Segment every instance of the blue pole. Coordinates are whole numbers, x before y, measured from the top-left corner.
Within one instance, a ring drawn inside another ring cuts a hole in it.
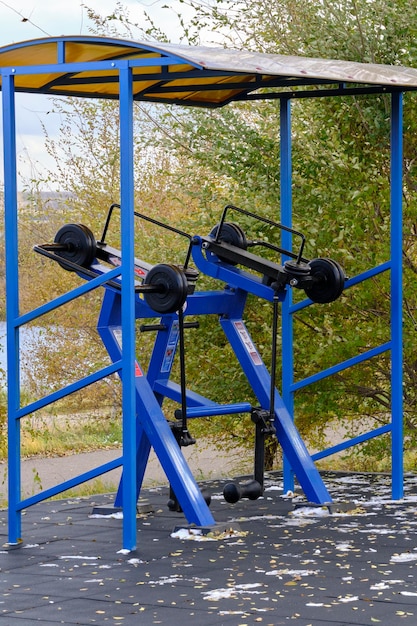
[[[391,339],[392,343],[391,358],[391,388],[392,432],[392,499],[399,499],[403,497],[403,480],[404,476],[403,459],[403,361],[402,312],[403,306],[402,283],[402,162],[403,156],[402,135],[403,131],[402,124],[402,93],[392,93],[391,114]]]
[[[281,215],[280,219],[281,223],[288,227],[292,227],[292,153],[291,130],[291,100],[283,97],[280,102],[280,188],[281,192],[280,203]],[[291,310],[292,298],[291,290],[288,289],[282,305],[282,399],[290,415],[294,420],[294,404],[292,391],[294,362],[293,351],[293,322]],[[283,480],[284,492],[294,491],[294,471],[284,453],[283,464]],[[283,230],[282,237],[282,248],[290,250],[292,246],[291,234]]]
[[[135,388],[135,302],[134,279],[134,170],[133,161],[134,157],[133,142],[133,90],[132,71],[127,61],[120,70],[120,163],[121,185],[121,243],[122,265],[121,269],[122,281],[121,295],[122,341],[122,382],[123,394],[122,398],[123,430],[123,549],[134,550],[136,546],[136,415]]]
[[[18,258],[17,190],[16,137],[14,76],[9,73],[2,76],[3,134],[5,223],[6,292],[7,348],[8,446],[8,496],[9,544],[17,544],[21,536],[21,513],[18,509],[21,495],[20,435],[20,421],[15,417],[20,405],[19,339],[19,329],[16,323],[19,313]]]

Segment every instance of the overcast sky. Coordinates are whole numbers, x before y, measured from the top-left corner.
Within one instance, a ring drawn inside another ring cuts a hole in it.
[[[42,0],[0,0],[0,47],[22,41],[50,36],[85,34],[90,34],[91,23],[87,20],[87,13],[83,4],[96,11],[103,16],[110,15],[116,7],[116,0]],[[25,94],[17,94],[17,111],[18,121],[17,144],[19,159],[19,168],[24,179],[36,175],[31,164],[37,163],[37,167],[51,167],[43,147],[42,121],[47,121],[49,134],[54,135],[58,128],[58,120],[46,115],[51,106],[47,97]],[[176,16],[176,11],[184,15],[188,9],[187,5],[177,0],[123,0],[122,4],[128,8],[131,21],[139,24],[144,23],[144,11],[151,15],[155,23],[162,31],[167,33],[172,42],[178,42],[181,33]],[[0,164],[0,183],[3,179],[2,164],[2,151],[1,149]],[[23,186],[20,180],[19,187]],[[168,6],[172,8],[162,8]]]
[[[104,16],[111,14],[117,5],[116,0],[64,0],[0,0],[0,46],[25,40],[46,36],[88,34],[88,23],[86,10],[83,5],[87,6]],[[140,24],[144,19],[144,12],[149,13],[163,31],[169,31],[169,36],[172,41],[178,41],[177,28],[178,22],[175,17],[175,11],[185,14],[188,9],[187,4],[176,0],[122,0],[122,4],[127,7],[132,21]]]

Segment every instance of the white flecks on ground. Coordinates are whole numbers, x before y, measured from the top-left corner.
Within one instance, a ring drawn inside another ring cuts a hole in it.
[[[282,515],[273,515],[267,514],[269,515],[262,515],[243,517],[243,516],[231,519],[229,523],[234,523],[256,521],[266,521],[264,522],[273,521],[283,521],[283,519]]]
[[[412,596],[416,597],[417,596],[417,592],[401,591],[400,590],[400,595],[408,596]]]
[[[92,514],[88,516],[90,519],[105,518],[119,519],[123,519],[123,513],[122,511],[118,511],[113,513],[104,515],[105,514]]]
[[[335,546],[336,551],[349,551],[355,548],[349,543],[337,543]]]
[[[197,528],[181,528],[171,534],[171,538],[183,540],[204,541],[217,541],[225,539],[244,537],[248,534],[244,531],[239,531],[231,528],[223,532],[214,532],[206,533]]]
[[[171,538],[176,539],[184,540],[205,541],[212,541],[216,540],[212,537],[205,537],[200,529],[186,528],[181,528],[176,531],[170,534]]]
[[[147,583],[150,585],[164,585],[169,584],[167,585],[179,583],[177,582],[182,581],[183,581],[183,578],[180,574],[176,576],[167,577],[169,576],[163,576],[158,580],[152,580]]]
[[[66,560],[72,560],[70,559],[79,560],[97,560],[101,558],[98,556],[93,556],[73,555],[62,555],[64,556],[59,556],[59,559]]]
[[[204,586],[208,583],[211,582],[211,578],[203,578],[195,576],[187,578],[180,574],[173,576],[162,576],[156,580],[147,580],[145,584],[152,586],[159,586],[180,584],[191,583],[195,585]]]
[[[205,592],[202,594],[205,600],[212,601],[219,601],[219,600],[232,598],[244,594],[252,594],[256,595],[266,593],[266,591],[253,590],[264,586],[260,583],[248,583],[246,584],[241,584],[229,587],[230,588],[220,588]]]
[[[370,586],[370,589],[373,590],[383,590],[388,589],[391,587],[385,582],[381,582]]]
[[[268,576],[275,576],[281,579],[285,576],[300,577],[312,576],[320,574],[320,570],[299,570],[289,569],[283,568],[285,569],[273,570],[264,573]]]
[[[392,555],[389,562],[393,563],[408,562],[417,561],[417,552],[415,553],[411,553],[405,552],[407,553],[396,554]]]
[[[85,584],[90,583],[99,583],[99,584],[103,582],[103,579],[86,579],[88,580],[84,580],[84,582]]]
[[[381,535],[389,535],[393,533],[393,532],[392,528],[384,526],[372,525],[370,525],[366,528],[362,529],[358,529],[358,532],[366,534]],[[396,530],[396,534],[404,534],[407,532],[404,530]]]
[[[138,558],[131,558],[133,559],[128,559],[128,561],[127,562],[132,565],[137,566],[146,562]]]
[[[290,515],[297,518],[310,517],[326,517],[330,515],[329,509],[326,507],[301,507],[290,512]]]

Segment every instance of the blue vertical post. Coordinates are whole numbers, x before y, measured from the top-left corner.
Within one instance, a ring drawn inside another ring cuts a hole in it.
[[[18,259],[17,187],[16,137],[14,76],[9,73],[2,75],[3,135],[4,165],[5,234],[6,284],[7,352],[8,442],[8,490],[9,544],[17,544],[21,536],[21,512],[19,508],[21,496],[20,435],[20,422],[16,417],[20,403],[19,342],[19,330],[17,324],[19,312]]]
[[[122,339],[122,377],[123,461],[123,548],[129,550],[136,549],[136,412],[135,389],[135,306],[134,277],[134,178],[133,119],[133,90],[132,71],[127,61],[120,67],[120,165],[121,187],[121,253],[122,261],[121,274],[122,278],[121,297]]]
[[[292,152],[291,129],[291,100],[283,97],[280,101],[280,201],[281,216],[280,220],[285,226],[292,227]],[[282,304],[282,399],[292,419],[294,414],[294,404],[292,391],[294,359],[293,354],[293,322],[291,310],[292,298],[291,290],[289,289]],[[294,472],[285,454],[283,460],[283,470],[284,492],[294,489]],[[282,236],[282,248],[290,250],[292,246],[291,233],[283,231]]]
[[[403,344],[402,313],[403,305],[402,282],[402,169],[403,150],[402,141],[403,128],[402,93],[392,93],[391,110],[391,340],[392,344],[391,355],[391,395],[392,427],[392,499],[399,499],[403,497],[403,402]]]

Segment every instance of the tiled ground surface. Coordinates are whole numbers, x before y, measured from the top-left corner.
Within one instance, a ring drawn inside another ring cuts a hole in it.
[[[11,551],[0,551],[0,622],[6,626],[42,624],[194,625],[208,626],[261,624],[275,626],[286,624],[300,626],[417,624],[417,476],[406,476],[405,497],[401,502],[391,502],[389,476],[361,474],[325,474],[325,483],[336,502],[353,501],[356,507],[348,513],[329,513],[327,509],[294,508],[295,501],[282,498],[281,473],[269,473],[265,498],[255,501],[242,501],[235,505],[226,504],[220,496],[223,486],[221,480],[206,483],[213,496],[211,508],[217,522],[238,522],[241,532],[230,537],[181,539],[171,536],[174,525],[186,524],[183,515],[167,510],[168,491],[166,487],[145,491],[155,511],[138,519],[138,551],[121,554],[121,519],[91,516],[93,505],[112,504],[113,496],[49,502],[34,506],[23,517],[23,548]],[[7,541],[7,512],[0,511],[1,544]]]

